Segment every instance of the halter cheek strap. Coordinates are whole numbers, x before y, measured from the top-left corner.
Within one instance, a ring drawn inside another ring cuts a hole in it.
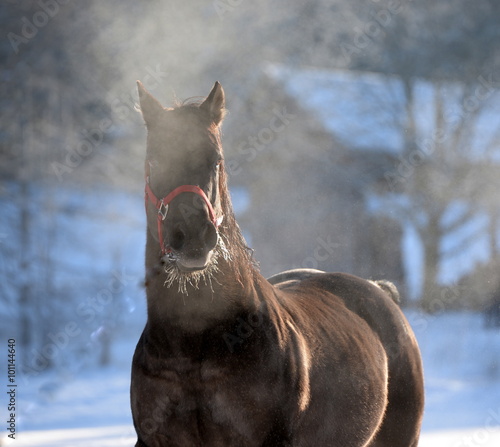
[[[200,187],[193,185],[183,185],[176,188],[163,198],[159,199],[156,197],[151,188],[149,182],[149,175],[146,176],[145,195],[145,204],[147,209],[148,200],[154,205],[158,212],[157,217],[157,225],[158,235],[162,256],[163,256],[172,251],[172,248],[166,246],[163,238],[163,222],[166,218],[171,201],[180,194],[188,192],[194,193],[200,196],[204,201],[207,206],[210,220],[216,229],[219,227],[223,219],[223,215],[217,218],[212,205],[205,193]]]

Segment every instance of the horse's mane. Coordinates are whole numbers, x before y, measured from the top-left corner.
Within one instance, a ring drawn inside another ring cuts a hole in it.
[[[203,102],[205,98],[200,96],[192,96],[194,97],[190,97],[183,100],[177,99],[179,98],[174,98],[170,110],[177,110],[181,109],[192,110],[199,108],[199,107]]]
[[[200,110],[200,106],[202,105],[206,98],[198,96],[193,96],[182,101],[175,99],[171,110],[177,111],[179,113],[191,113],[191,112],[195,113]],[[222,109],[221,114],[221,121],[224,118],[227,112],[227,109]]]
[[[257,268],[258,266],[253,257],[253,250],[247,246],[245,239],[243,238],[241,230],[235,218],[229,191],[227,180],[227,174],[224,168],[224,164],[220,166],[219,188],[221,204],[224,214],[224,219],[222,226],[224,230],[224,234],[227,240],[231,252],[234,252],[237,258],[242,260],[249,268]]]

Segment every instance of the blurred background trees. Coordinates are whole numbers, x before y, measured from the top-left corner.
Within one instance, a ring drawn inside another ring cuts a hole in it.
[[[0,11],[3,35],[0,45],[1,70],[0,197],[0,311],[9,322],[4,331],[17,331],[27,364],[49,365],[60,360],[49,348],[64,342],[67,322],[75,322],[80,332],[74,339],[74,353],[102,350],[120,323],[142,319],[130,311],[141,304],[142,249],[145,227],[141,206],[144,130],[135,109],[135,80],[140,78],[165,105],[196,95],[206,95],[217,78],[226,90],[229,114],[224,127],[226,162],[240,223],[265,276],[289,267],[309,267],[348,272],[375,278],[383,276],[396,282],[411,304],[432,312],[451,307],[482,308],[500,285],[498,271],[499,247],[499,166],[500,6],[494,0],[464,1],[290,1],[196,0],[177,4],[170,2],[28,0],[4,2]]]

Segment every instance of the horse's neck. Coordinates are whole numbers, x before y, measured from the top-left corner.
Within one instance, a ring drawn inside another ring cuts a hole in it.
[[[246,309],[250,312],[259,306],[259,298],[254,286],[257,274],[251,266],[245,265],[248,261],[243,259],[219,260],[218,268],[210,278],[200,280],[196,287],[191,284],[187,283],[185,289],[175,281],[169,285],[167,275],[159,262],[158,245],[148,234],[148,240],[146,248],[146,286],[148,306],[148,325],[160,331],[164,328],[174,328],[177,332],[194,333],[200,332],[223,321],[229,320]]]

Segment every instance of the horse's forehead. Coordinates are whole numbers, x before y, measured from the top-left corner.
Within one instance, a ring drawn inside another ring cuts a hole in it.
[[[204,126],[199,117],[194,114],[189,114],[177,115],[173,112],[165,114],[160,127],[165,137],[180,139],[201,139],[207,136],[208,130],[206,126]]]
[[[178,116],[173,113],[166,115],[156,128],[151,130],[150,135],[151,151],[163,153],[167,152],[171,155],[203,155],[203,152],[210,150],[210,146],[215,142],[214,136],[209,128],[195,115],[186,114]]]

